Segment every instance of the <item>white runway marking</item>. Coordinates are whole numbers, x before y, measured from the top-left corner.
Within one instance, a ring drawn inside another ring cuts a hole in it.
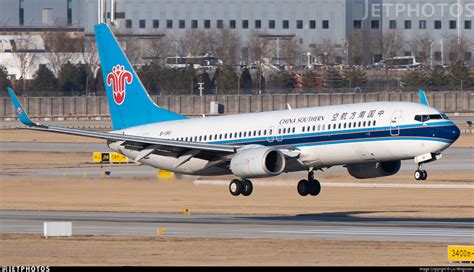
[[[371,188],[406,188],[413,189],[411,188],[434,189],[474,189],[474,184],[459,183],[447,184],[449,183],[424,184],[416,183],[412,184],[394,183],[357,183],[335,182],[321,182],[321,187],[348,187]],[[279,181],[272,182],[264,181],[252,181],[253,185],[258,186],[296,186],[296,182],[291,181],[287,182]],[[196,185],[223,185],[228,186],[230,181],[226,180],[197,180],[192,181]]]

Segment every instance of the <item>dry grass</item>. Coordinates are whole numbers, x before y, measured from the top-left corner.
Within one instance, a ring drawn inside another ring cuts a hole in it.
[[[88,152],[57,152],[15,151],[0,151],[0,157],[9,159],[1,161],[0,169],[9,169],[32,168],[43,168],[66,167],[79,167],[89,165],[92,161],[92,153]]]
[[[3,265],[110,265],[131,266],[140,265],[149,266],[185,265],[202,266],[212,265],[293,266],[319,265],[324,266],[358,265],[369,266],[394,265],[399,266],[447,266],[447,244],[439,243],[394,242],[390,241],[339,241],[317,240],[261,239],[184,238],[162,237],[121,237],[113,236],[105,237],[95,236],[89,237],[79,236],[70,238],[44,239],[36,235],[0,234],[0,257]]]
[[[105,145],[105,140],[85,137],[68,135],[56,133],[29,130],[25,129],[8,129],[6,130],[0,130],[0,142],[47,142],[70,143],[104,143]]]

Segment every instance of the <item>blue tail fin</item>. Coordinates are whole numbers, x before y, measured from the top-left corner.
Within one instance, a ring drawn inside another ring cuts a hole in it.
[[[429,106],[429,104],[425,93],[423,89],[422,91],[421,88],[419,91],[420,103],[424,105]]]
[[[133,68],[115,38],[108,25],[104,24],[97,24],[94,28],[100,61],[108,103],[109,105],[112,124],[114,130],[158,122],[186,119],[187,117],[178,114],[161,108],[152,101]]]

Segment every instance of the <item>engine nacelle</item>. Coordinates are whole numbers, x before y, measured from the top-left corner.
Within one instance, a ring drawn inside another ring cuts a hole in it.
[[[278,149],[266,147],[256,147],[240,151],[232,157],[230,164],[230,168],[233,174],[239,177],[246,178],[254,178],[274,176],[281,174],[285,170],[286,161],[284,156]]]
[[[401,165],[401,161],[391,161],[387,162],[371,162],[358,164],[348,165],[347,169],[350,175],[356,178],[360,179],[373,178],[393,175],[397,173],[400,169]]]

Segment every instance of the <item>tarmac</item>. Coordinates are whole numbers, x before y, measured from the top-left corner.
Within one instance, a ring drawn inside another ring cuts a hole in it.
[[[50,221],[72,221],[73,235],[96,235],[161,236],[235,238],[263,238],[348,240],[402,241],[419,242],[445,242],[468,243],[474,242],[474,222],[473,218],[447,219],[383,218],[363,218],[353,217],[349,214],[329,215],[263,216],[233,215],[195,215],[148,213],[83,212],[7,211],[0,211],[0,233],[20,233],[41,234],[43,229],[43,222]],[[157,233],[160,228],[165,228],[161,234]]]

